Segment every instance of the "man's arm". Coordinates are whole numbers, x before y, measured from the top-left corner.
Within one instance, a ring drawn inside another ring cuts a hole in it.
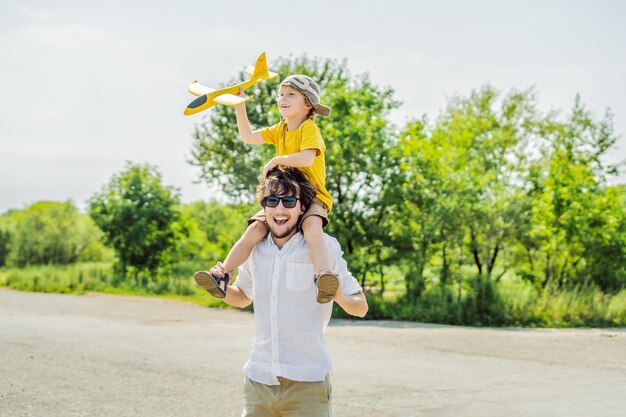
[[[326,242],[333,261],[333,271],[339,275],[339,285],[334,297],[334,301],[347,313],[353,316],[364,317],[368,310],[368,306],[366,298],[358,282],[349,271],[347,267],[347,262],[343,258],[341,248],[337,240],[333,238],[327,238]],[[345,288],[348,295],[344,294],[344,288]]]
[[[363,292],[348,296],[343,295],[342,290],[340,285],[334,298],[334,301],[342,307],[345,312],[353,316],[361,317],[365,316],[368,310],[368,306],[367,301]]]
[[[246,296],[244,292],[236,285],[230,285],[227,289],[225,299],[224,297],[223,301],[230,305],[235,307],[242,308],[246,307],[251,304],[252,300]],[[226,274],[227,272],[222,262],[217,262],[215,266],[211,268],[209,272],[215,274],[219,276]],[[239,278],[243,281],[249,276],[244,264],[240,273]]]
[[[235,307],[242,308],[246,307],[251,304],[252,300],[247,297],[241,289],[234,285],[230,285],[227,290],[225,298],[223,300],[228,304]]]
[[[257,130],[253,131],[250,124],[247,114],[245,103],[242,103],[235,106],[236,113],[237,125],[240,137],[243,142],[249,144],[261,144],[265,143],[261,134],[261,130]]]

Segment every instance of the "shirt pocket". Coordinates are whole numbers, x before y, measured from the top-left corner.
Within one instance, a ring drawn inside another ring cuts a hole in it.
[[[289,290],[298,292],[305,291],[313,285],[313,268],[312,263],[304,262],[289,262],[287,268],[286,285]]]

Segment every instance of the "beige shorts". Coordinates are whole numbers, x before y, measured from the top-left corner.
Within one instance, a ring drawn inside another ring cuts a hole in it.
[[[324,381],[309,382],[293,381],[279,376],[280,385],[267,385],[251,380],[246,377],[244,385],[244,396],[245,402],[242,417],[264,417],[270,415],[278,415],[292,417],[331,417],[331,389],[330,377],[327,375]]]
[[[318,216],[322,218],[324,228],[328,225],[328,214],[327,207],[321,200],[316,197],[312,202],[311,205],[306,212],[301,215],[298,225],[298,228],[301,229],[302,222],[309,216]],[[255,221],[260,221],[267,224],[266,217],[263,210],[261,210],[252,217],[248,219],[248,225],[252,224]]]

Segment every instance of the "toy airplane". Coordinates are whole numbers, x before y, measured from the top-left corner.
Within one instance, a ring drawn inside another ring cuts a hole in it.
[[[198,97],[189,104],[184,111],[184,115],[191,115],[200,112],[213,106],[219,104],[234,106],[249,100],[253,96],[243,97],[238,95],[240,88],[244,90],[249,88],[264,80],[274,79],[278,74],[267,70],[266,54],[262,53],[258,58],[254,67],[251,66],[246,68],[245,73],[251,77],[251,78],[241,83],[224,88],[218,89],[213,89],[202,85],[195,81],[190,84],[188,91]]]

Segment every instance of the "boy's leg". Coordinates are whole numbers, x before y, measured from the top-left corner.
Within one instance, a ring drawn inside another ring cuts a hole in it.
[[[337,275],[331,272],[331,265],[330,254],[324,238],[323,227],[323,219],[316,215],[312,215],[305,218],[302,223],[301,227],[306,241],[310,248],[311,257],[315,274],[315,280],[318,293],[317,299],[318,303],[326,303],[332,300],[338,288],[339,283]]]
[[[310,248],[312,264],[316,274],[322,271],[330,270],[330,255],[324,238],[323,225],[323,221],[321,217],[314,215],[305,218],[302,222],[301,228],[303,232],[304,237]]]
[[[243,235],[231,249],[224,263],[219,263],[209,271],[199,271],[194,274],[194,278],[198,284],[204,288],[212,295],[218,298],[225,298],[227,287],[234,270],[244,263],[250,255],[254,246],[264,238],[268,231],[267,225],[261,221],[253,221],[248,227]]]
[[[267,234],[269,230],[267,225],[263,222],[258,220],[251,223],[247,228],[243,235],[235,244],[231,249],[224,262],[223,265],[227,273],[232,273],[248,259],[255,245],[261,241]]]

